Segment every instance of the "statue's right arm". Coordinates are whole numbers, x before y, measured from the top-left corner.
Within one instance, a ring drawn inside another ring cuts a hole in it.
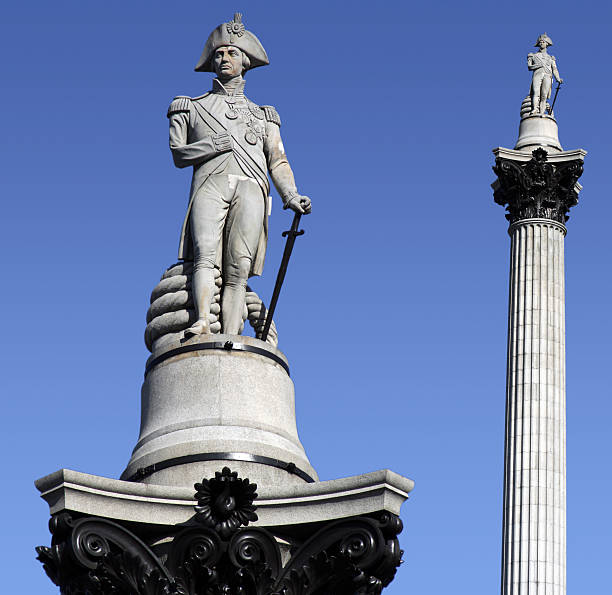
[[[172,103],[168,111],[169,125],[169,143],[175,165],[180,168],[197,165],[232,149],[231,137],[226,133],[207,135],[203,138],[188,144],[188,137],[190,113],[189,108],[190,98],[178,97]]]

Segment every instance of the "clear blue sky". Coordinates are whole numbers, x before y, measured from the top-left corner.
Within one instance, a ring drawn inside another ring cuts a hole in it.
[[[612,524],[610,342],[612,334],[610,244],[610,30],[612,13],[607,2],[276,2],[45,1],[37,0],[5,5],[0,28],[3,134],[1,149],[2,369],[3,536],[3,589],[8,593],[56,593],[34,557],[34,545],[49,543],[47,506],[39,497],[32,480],[62,467],[116,478],[126,464],[138,435],[140,386],[146,353],[142,337],[149,294],[165,267],[174,262],[190,175],[173,167],[167,144],[166,106],[175,94],[199,95],[210,87],[210,75],[192,72],[209,31],[241,9],[247,26],[263,41],[272,63],[247,74],[247,95],[258,103],[275,105],[283,120],[283,138],[301,190],[313,199],[313,214],[304,220],[306,235],[299,239],[276,317],[283,350],[290,359],[296,390],[299,435],[322,480],[388,468],[416,480],[416,488],[403,509],[405,562],[388,593],[489,595],[499,590],[509,238],[502,208],[492,202],[492,147],[515,145],[521,103],[530,85],[524,58],[541,32],[549,32],[564,84],[556,108],[563,147],[588,149],[580,205],[572,211],[566,245],[568,444],[568,584],[570,593],[609,593]],[[263,297],[270,296],[283,245],[280,234],[291,220],[276,198],[266,272],[252,284]]]

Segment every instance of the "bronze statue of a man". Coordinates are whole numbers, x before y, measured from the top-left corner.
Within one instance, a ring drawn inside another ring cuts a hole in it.
[[[529,53],[527,59],[528,69],[533,72],[532,83],[530,92],[531,100],[531,114],[540,114],[544,115],[546,112],[546,102],[551,96],[552,81],[553,75],[559,83],[563,82],[557,69],[555,57],[547,53],[547,47],[554,45],[551,38],[545,33],[538,37],[535,46],[539,48],[539,52]]]
[[[285,154],[280,134],[280,118],[273,106],[259,106],[245,98],[243,74],[249,69],[269,64],[267,54],[256,36],[244,28],[241,15],[237,13],[232,21],[220,25],[210,34],[195,70],[217,74],[211,91],[199,97],[177,96],[169,106],[170,145],[175,165],[180,168],[194,166],[189,205],[182,229],[178,258],[194,261],[192,291],[197,320],[185,333],[191,336],[210,333],[209,314],[215,288],[214,267],[222,269],[223,284],[221,303],[222,333],[238,334],[242,323],[247,279],[262,272],[267,241],[267,220],[270,209],[268,172],[285,206],[305,215],[311,211],[311,199],[298,193],[291,168]]]

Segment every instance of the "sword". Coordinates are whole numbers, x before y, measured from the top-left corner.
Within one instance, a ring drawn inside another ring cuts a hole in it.
[[[552,115],[553,113],[554,104],[555,104],[560,87],[562,83],[558,82],[553,101],[550,107],[549,114]]]
[[[304,230],[298,230],[301,216],[301,213],[296,212],[290,229],[282,233],[282,237],[287,237],[287,240],[284,251],[268,311],[267,311],[265,324],[259,340],[266,341],[280,293],[281,288],[285,277],[288,265],[295,241],[296,237],[304,234]]]

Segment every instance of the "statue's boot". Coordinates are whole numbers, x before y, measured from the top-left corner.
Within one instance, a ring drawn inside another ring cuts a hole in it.
[[[192,291],[193,301],[198,318],[194,324],[185,331],[185,336],[189,336],[210,334],[210,327],[209,316],[211,303],[215,288],[214,269],[206,266],[200,266],[196,264],[193,272]]]
[[[541,99],[539,94],[534,94],[531,98],[532,108],[530,112],[530,115],[537,115],[539,112]]]
[[[185,336],[194,336],[199,335],[210,334],[210,326],[207,320],[198,319],[192,326],[185,330]]]
[[[244,285],[225,285],[223,292],[222,302],[223,334],[232,334],[236,335],[240,333],[240,328],[243,322],[243,314],[245,302],[246,288]]]

